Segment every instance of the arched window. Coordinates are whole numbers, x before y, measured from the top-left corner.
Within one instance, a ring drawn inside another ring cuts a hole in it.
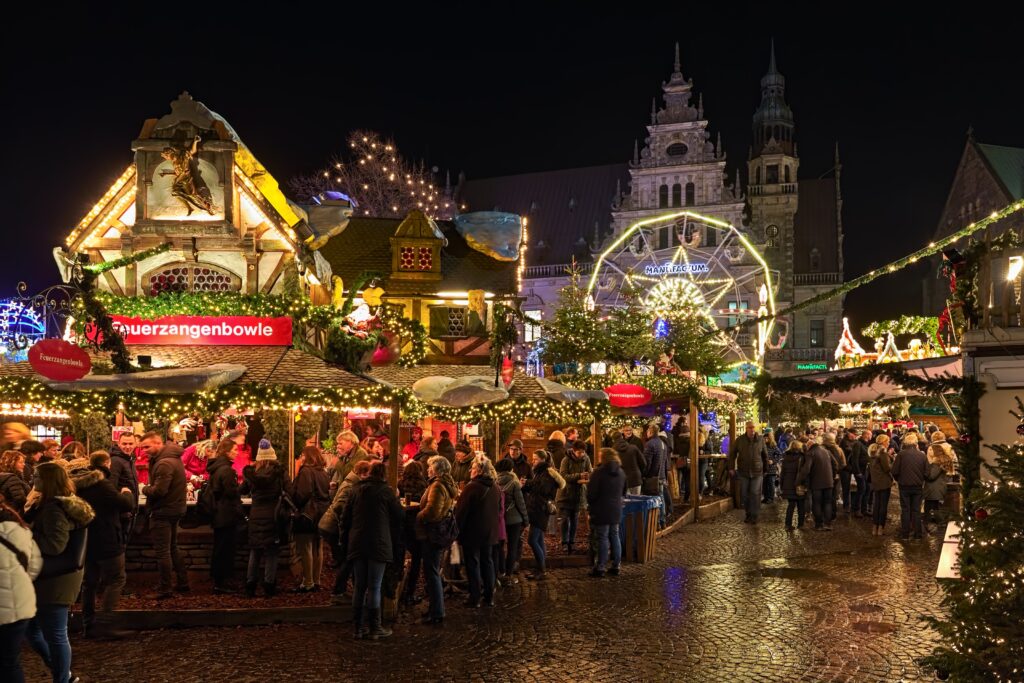
[[[790,168],[787,164],[784,167],[784,183],[791,183],[791,175]]]
[[[659,189],[659,208],[666,208],[670,205],[668,204],[669,198],[668,192],[669,188],[666,184],[662,184]]]
[[[685,205],[688,206],[693,206],[695,203],[695,188],[694,183],[690,182],[686,184],[685,193],[686,200]]]
[[[672,206],[677,207],[681,206],[682,200],[682,189],[681,184],[677,183],[672,186]]]
[[[816,247],[811,249],[809,256],[809,268],[810,272],[815,273],[820,272],[821,268],[821,258],[820,251]]]
[[[218,292],[239,291],[241,287],[241,279],[223,268],[203,263],[189,263],[181,262],[161,266],[143,276],[142,284],[145,292],[152,296],[167,292]]]
[[[755,185],[760,185],[761,183],[761,168],[757,167],[755,171]]]

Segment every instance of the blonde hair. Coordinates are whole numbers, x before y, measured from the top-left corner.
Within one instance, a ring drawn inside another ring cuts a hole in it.
[[[889,436],[883,433],[878,435],[875,440],[875,444],[883,447],[888,446],[891,440]]]
[[[497,474],[491,461],[484,455],[479,455],[474,458],[473,463],[477,468],[480,475],[486,476],[496,480]]]
[[[564,444],[566,443],[566,438],[563,432],[559,430],[556,430],[551,432],[549,436],[549,440],[555,440],[559,441]]]
[[[904,445],[913,444],[917,444],[919,439],[917,433],[913,432],[908,432],[903,438],[902,442]]]
[[[942,442],[946,442],[946,437],[944,433],[938,430],[933,432],[930,438],[932,443]]]
[[[40,463],[34,470],[35,482],[34,488],[41,494],[43,502],[50,498],[61,496],[65,497],[73,495],[76,490],[65,466],[52,462]]]
[[[355,446],[359,446],[359,440],[355,433],[350,430],[344,430],[339,432],[335,441],[343,439],[350,442]]]
[[[17,471],[16,467],[19,460],[25,461],[26,459],[25,455],[20,451],[14,450],[6,450],[0,457],[0,472],[9,473],[16,473]]]

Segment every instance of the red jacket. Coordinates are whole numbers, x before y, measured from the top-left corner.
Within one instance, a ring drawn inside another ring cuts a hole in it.
[[[236,473],[239,484],[243,481],[243,472],[244,468],[253,462],[253,457],[251,448],[248,444],[244,443],[237,446],[237,454],[232,466]]]
[[[200,458],[197,452],[197,444],[193,444],[184,450],[182,457],[182,461],[186,472],[186,476],[189,480],[196,475],[205,481],[209,477],[206,468],[209,461],[204,458]]]

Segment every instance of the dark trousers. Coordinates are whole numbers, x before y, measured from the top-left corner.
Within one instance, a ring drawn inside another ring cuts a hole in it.
[[[384,561],[371,560],[367,558],[357,558],[352,561],[355,578],[353,602],[353,606],[364,607],[370,610],[379,610],[381,605],[381,588],[386,565]]]
[[[682,468],[677,468],[677,479],[679,486],[681,500],[686,501],[690,499],[690,471],[689,467],[684,467]]]
[[[11,683],[26,683],[20,659],[23,641],[30,621],[28,618],[11,623],[0,625],[0,680],[7,681]]]
[[[870,495],[865,476],[861,475],[855,474],[854,479],[856,486],[856,491],[851,494],[851,498],[853,511],[866,515],[869,507]]]
[[[773,501],[775,497],[775,485],[776,475],[772,474],[765,474],[763,480],[762,492],[763,496],[763,502],[769,503]]]
[[[901,537],[907,538],[912,532],[915,537],[920,537],[923,532],[921,521],[922,487],[904,487],[900,486],[899,490],[901,509]]]
[[[874,524],[882,527],[886,524],[889,501],[892,490],[888,488],[883,490],[875,491],[872,493],[873,499],[873,506],[872,515]]]
[[[927,524],[938,524],[938,519],[935,512],[942,507],[944,501],[934,500],[924,500],[924,522]]]
[[[840,475],[841,495],[844,512],[849,513],[851,512],[851,472],[847,470],[841,470]]]
[[[662,483],[662,496],[664,503],[664,507],[665,515],[669,515],[673,513],[673,503],[671,494],[667,480]]]
[[[746,512],[746,518],[756,520],[759,515],[761,500],[762,478],[761,474],[752,475],[746,474],[738,474],[737,477],[739,484],[740,500]]]
[[[423,540],[420,545],[423,558],[426,588],[429,599],[429,616],[442,619],[445,615],[444,605],[443,584],[441,577],[441,563],[445,548],[431,544],[429,540]]]
[[[275,585],[280,553],[280,545],[272,544],[264,547],[254,547],[250,548],[246,577],[247,583],[256,585],[259,574],[259,564],[262,557],[264,560],[264,584]]]
[[[413,542],[407,545],[410,556],[409,570],[405,578],[405,582],[403,590],[403,598],[411,598],[415,593],[421,572],[422,560],[423,556],[421,547],[419,543]]]
[[[513,572],[517,569],[521,554],[521,536],[523,523],[506,525],[506,538],[504,552],[499,552],[498,571],[500,575],[509,574]]]
[[[237,527],[233,525],[227,527],[215,528],[210,566],[211,576],[216,587],[223,587],[232,578],[235,552],[235,542]]]
[[[188,586],[188,578],[184,563],[177,544],[178,523],[180,518],[154,518],[151,521],[150,527],[152,540],[159,570],[159,577],[158,592],[171,592],[172,572],[176,575],[178,588]]]
[[[492,546],[487,544],[479,545],[463,543],[462,546],[468,578],[469,600],[479,600],[482,596],[484,600],[491,600],[493,596],[495,577],[492,550]]]
[[[561,519],[561,537],[563,545],[570,545],[574,544],[577,531],[579,514],[577,510],[560,509]]]
[[[806,511],[806,497],[792,498],[788,499],[785,524],[788,529],[793,526],[792,522],[794,509],[796,509],[798,516],[797,527],[803,527],[805,521]]]
[[[825,489],[814,489],[812,492],[812,507],[815,520],[815,527],[820,529],[826,524],[830,524],[833,518],[834,496],[834,491],[832,487]]]
[[[95,601],[98,593],[102,591],[103,595],[101,610],[104,619],[110,619],[114,610],[116,610],[126,580],[125,567],[125,557],[123,553],[114,557],[100,560],[88,560],[85,567],[82,588],[82,610],[84,626],[87,630],[92,627],[96,619]]]

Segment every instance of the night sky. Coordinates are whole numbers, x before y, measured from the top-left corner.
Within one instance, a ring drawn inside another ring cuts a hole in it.
[[[671,71],[673,42],[681,41],[684,73],[702,94],[713,135],[721,130],[731,168],[747,159],[751,117],[760,99],[759,81],[768,64],[769,38],[775,38],[779,69],[787,78],[787,97],[796,117],[802,177],[815,177],[831,168],[834,141],[839,141],[843,169],[846,276],[852,277],[926,244],[934,231],[970,126],[980,142],[1024,147],[1024,63],[1018,18],[1001,13],[987,22],[971,18],[964,7],[946,11],[932,5],[912,18],[891,18],[883,6],[859,5],[855,14],[796,13],[788,4],[754,12],[736,3],[713,3],[716,11],[623,2],[612,12],[592,3],[562,3],[560,10],[516,4],[435,5],[433,9],[403,14],[397,3],[378,16],[334,9],[230,10],[219,4],[183,3],[162,5],[159,13],[142,17],[139,7],[59,10],[37,2],[20,10],[38,15],[6,22],[2,95],[6,140],[2,167],[7,253],[0,295],[12,294],[23,278],[34,292],[58,280],[50,252],[131,160],[130,144],[146,118],[162,116],[183,89],[228,119],[255,154],[283,184],[291,175],[314,170],[341,148],[348,130],[367,127],[394,136],[402,154],[471,178],[628,161],[648,119],[651,100]],[[921,271],[881,281],[848,297],[847,308],[856,324],[918,309]]]

